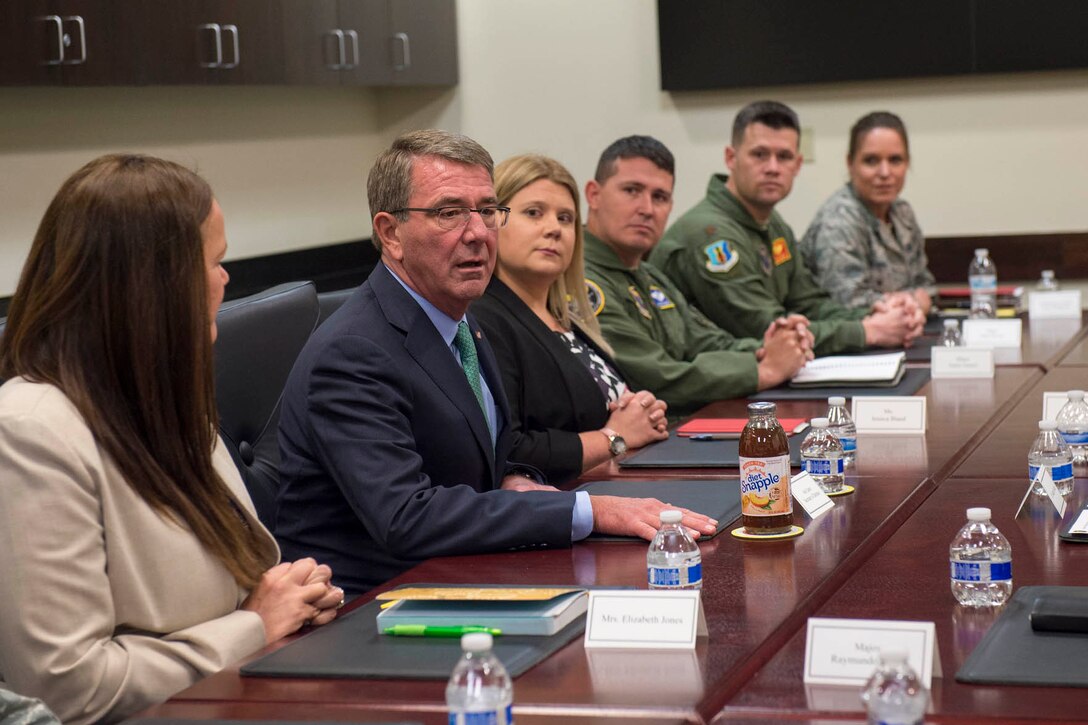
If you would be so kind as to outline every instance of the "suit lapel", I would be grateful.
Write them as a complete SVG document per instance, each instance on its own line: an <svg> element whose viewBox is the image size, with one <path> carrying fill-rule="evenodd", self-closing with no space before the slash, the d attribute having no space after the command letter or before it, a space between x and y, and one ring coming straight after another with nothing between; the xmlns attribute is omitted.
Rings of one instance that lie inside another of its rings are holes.
<svg viewBox="0 0 1088 725"><path fill-rule="evenodd" d="M376 297L388 321L405 334L405 349L453 404L461 411L483 454L488 461L490 470L495 471L495 452L484 414L460 366L423 310L380 262L379 268L371 279ZM494 375L496 368L493 358L489 357L484 366L493 395L495 394ZM504 419L508 417L508 411L504 411ZM495 395L496 403L499 404L499 396ZM474 336L478 329L473 327ZM484 357L480 349L482 362Z"/></svg>

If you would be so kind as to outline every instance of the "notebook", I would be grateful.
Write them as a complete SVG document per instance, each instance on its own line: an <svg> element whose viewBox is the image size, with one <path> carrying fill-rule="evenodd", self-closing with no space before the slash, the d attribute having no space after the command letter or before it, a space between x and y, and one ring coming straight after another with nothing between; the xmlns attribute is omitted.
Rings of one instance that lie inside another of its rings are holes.
<svg viewBox="0 0 1088 725"><path fill-rule="evenodd" d="M901 351L877 355L849 356L826 356L808 362L794 377L790 383L790 387L822 387L830 385L847 385L851 386L868 385L891 387L898 384L902 378L905 368L905 354Z"/></svg>
<svg viewBox="0 0 1088 725"><path fill-rule="evenodd" d="M448 588L439 588L404 588L379 595L379 600L387 599L393 603L382 609L376 618L378 633L384 633L387 628L399 625L420 625L436 627L482 626L501 630L504 635L550 635L559 631L587 611L588 595L585 590L574 588Z"/></svg>
<svg viewBox="0 0 1088 725"><path fill-rule="evenodd" d="M713 439L738 438L747 422L748 418L695 418L682 425L675 430L676 435L683 437L702 436L709 436ZM778 418L787 435L803 432L807 427L807 421L803 418Z"/></svg>

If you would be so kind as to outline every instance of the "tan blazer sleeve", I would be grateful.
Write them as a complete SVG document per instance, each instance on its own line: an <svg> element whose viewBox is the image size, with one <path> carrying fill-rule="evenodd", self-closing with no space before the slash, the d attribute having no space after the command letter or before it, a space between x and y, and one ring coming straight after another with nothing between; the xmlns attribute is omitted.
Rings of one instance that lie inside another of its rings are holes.
<svg viewBox="0 0 1088 725"><path fill-rule="evenodd" d="M223 589L222 578L203 571L210 564L198 556L175 562L176 572L154 558L160 552L192 545L195 540L188 531L146 510L112 517L109 509L126 505L132 493L107 461L103 461L88 430L77 415L40 414L50 400L37 401L28 412L10 412L0 401L0 602L0 674L15 691L43 699L64 722L112 721L159 701L265 645L263 625L256 613L236 610L243 592ZM209 592L198 592L195 600L216 602L217 613L195 612L199 621L185 622L188 612L173 611L176 594L157 591L156 583L166 577L180 578L190 588L208 581ZM125 531L108 531L104 522L117 520L152 530L161 521L160 538L149 541L144 533L125 544ZM119 606L141 613L128 622L118 622ZM148 578L130 577L126 572L137 571L147 555Z"/></svg>

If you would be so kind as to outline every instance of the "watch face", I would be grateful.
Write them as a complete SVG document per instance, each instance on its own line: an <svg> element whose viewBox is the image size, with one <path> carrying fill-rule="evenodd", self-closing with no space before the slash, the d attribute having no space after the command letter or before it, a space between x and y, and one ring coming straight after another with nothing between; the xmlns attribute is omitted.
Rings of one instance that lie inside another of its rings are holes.
<svg viewBox="0 0 1088 725"><path fill-rule="evenodd" d="M619 455L625 453L627 449L626 441L621 436L617 435L612 437L610 444L610 450L613 455Z"/></svg>

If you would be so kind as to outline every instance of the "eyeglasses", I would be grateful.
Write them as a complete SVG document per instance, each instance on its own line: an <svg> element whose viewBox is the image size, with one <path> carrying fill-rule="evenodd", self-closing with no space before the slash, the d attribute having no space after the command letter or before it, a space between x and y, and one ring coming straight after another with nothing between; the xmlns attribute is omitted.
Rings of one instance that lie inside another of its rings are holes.
<svg viewBox="0 0 1088 725"><path fill-rule="evenodd" d="M478 213L482 221L487 228L493 229L505 226L511 208L502 206L488 206L476 209L468 207L449 206L434 208L402 208L389 212L395 214L406 212L419 212L426 213L435 220L440 227L446 230L453 230L465 226L468 222L472 212Z"/></svg>

